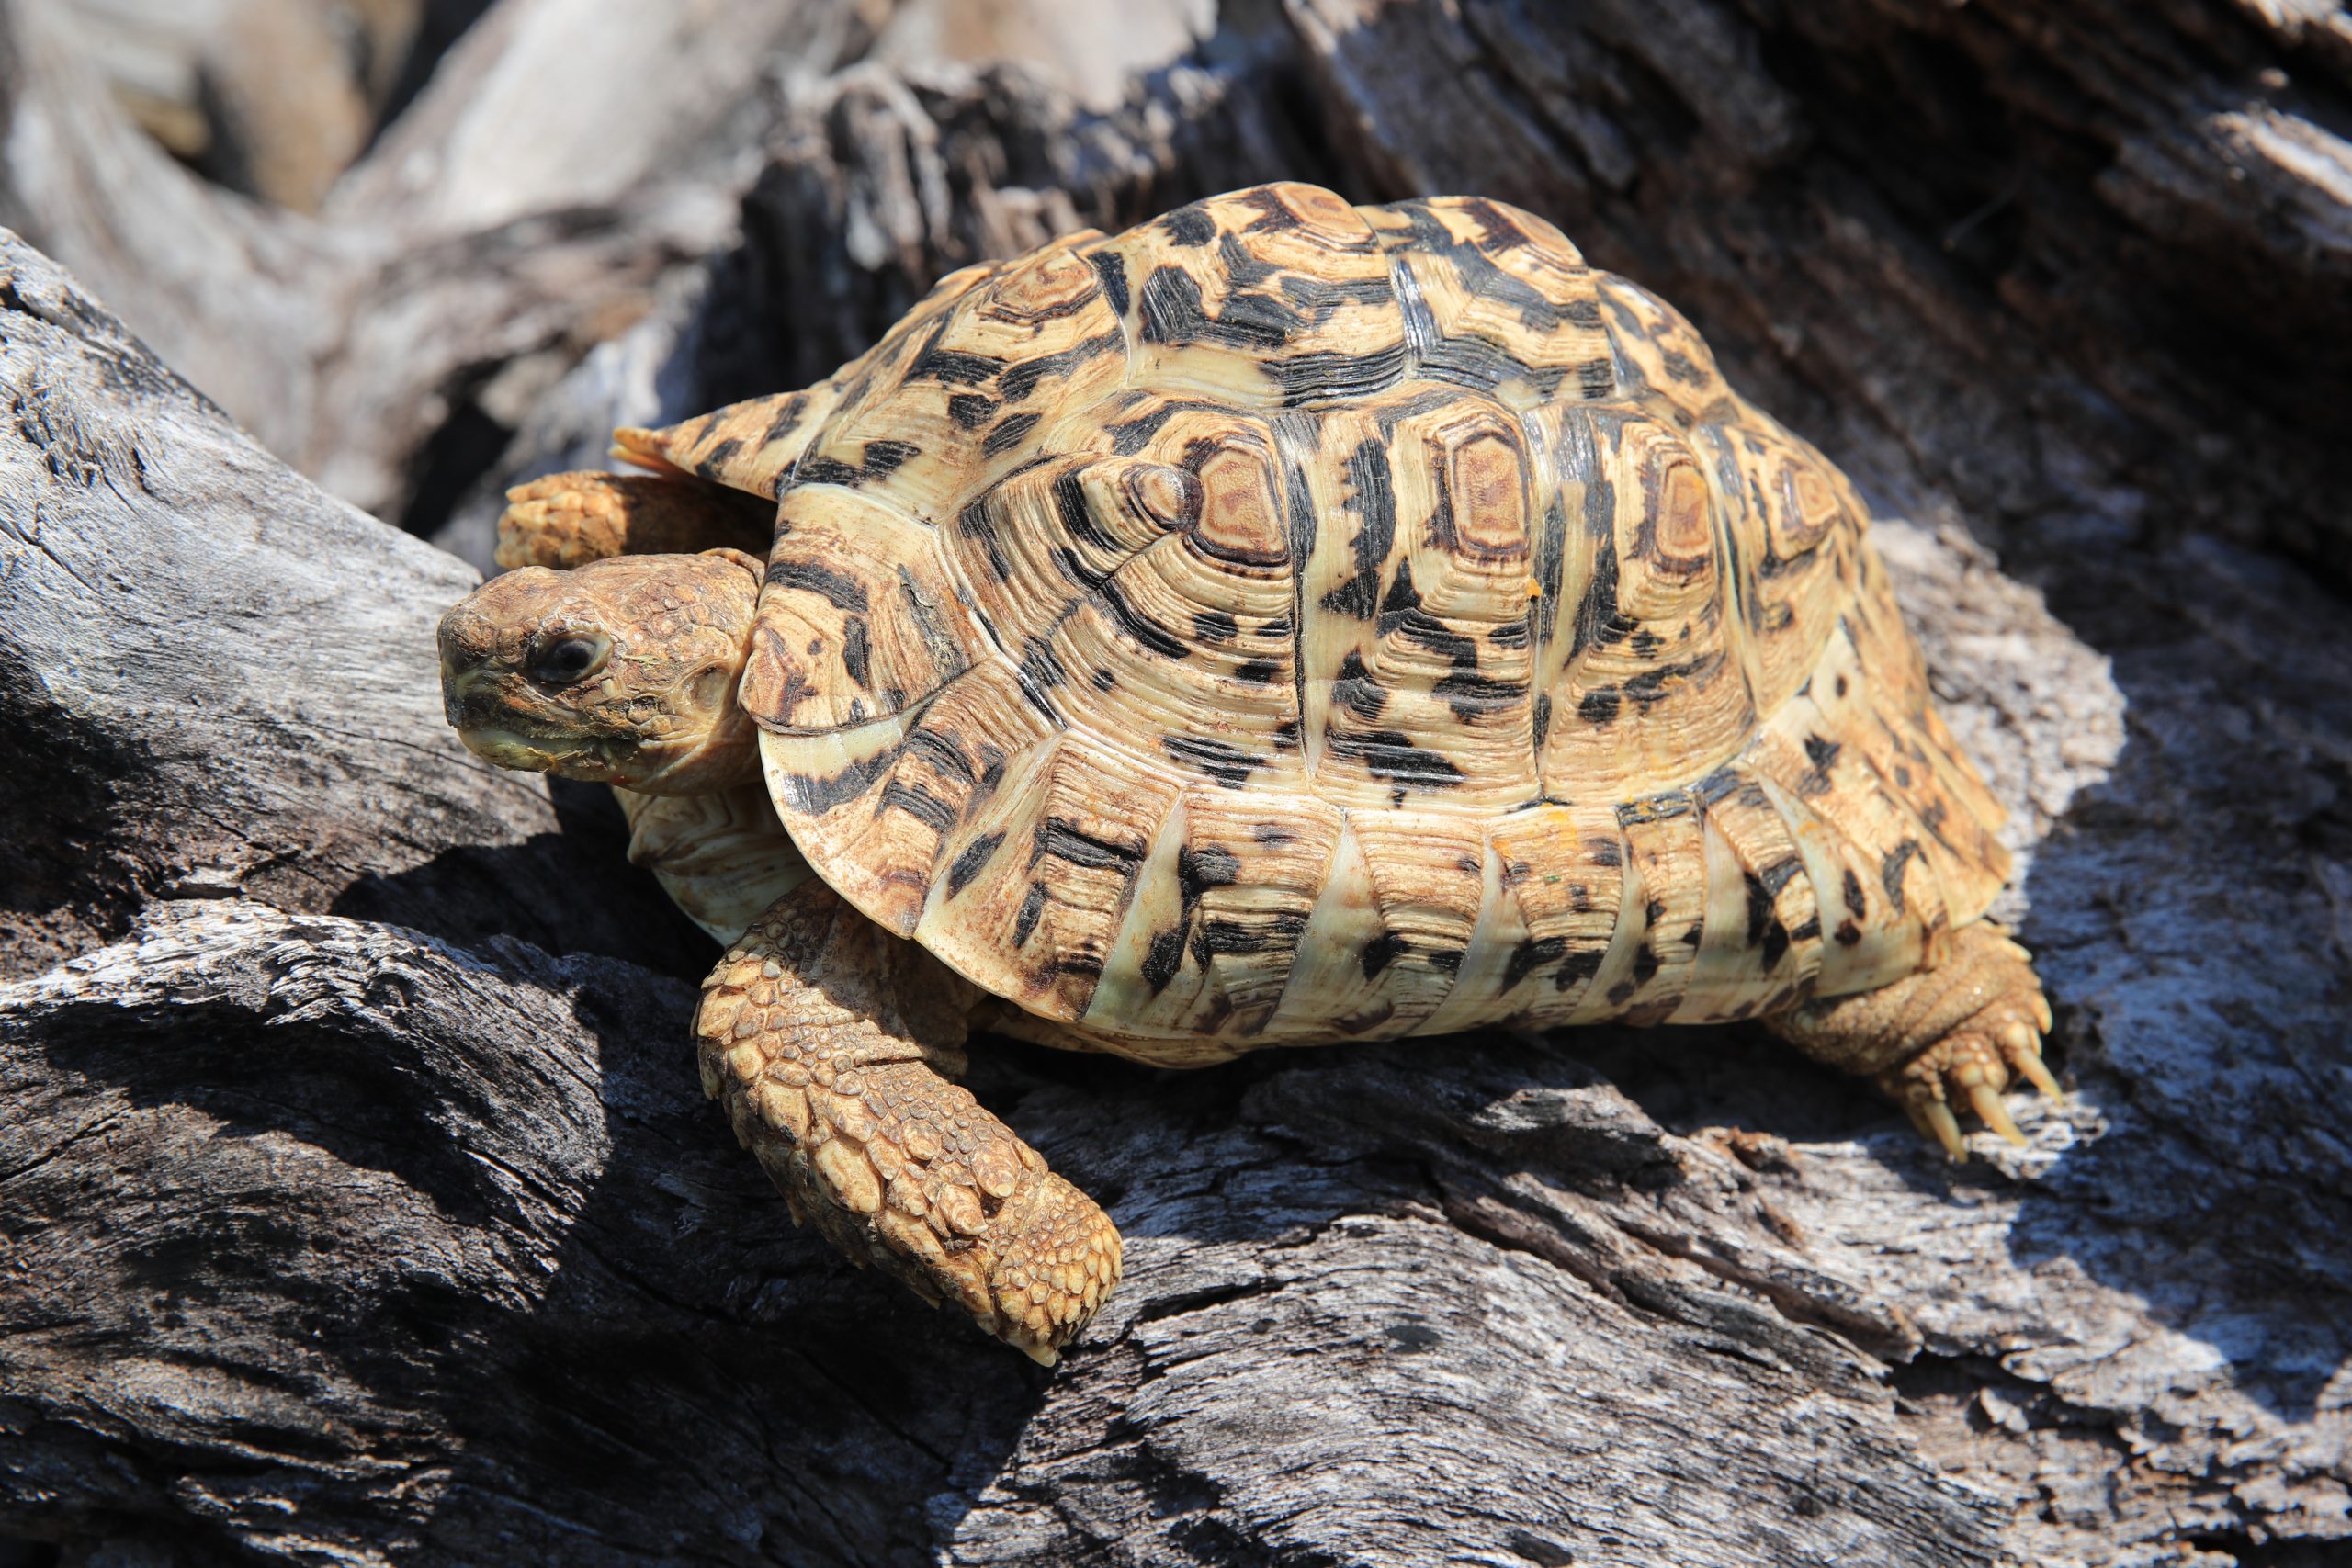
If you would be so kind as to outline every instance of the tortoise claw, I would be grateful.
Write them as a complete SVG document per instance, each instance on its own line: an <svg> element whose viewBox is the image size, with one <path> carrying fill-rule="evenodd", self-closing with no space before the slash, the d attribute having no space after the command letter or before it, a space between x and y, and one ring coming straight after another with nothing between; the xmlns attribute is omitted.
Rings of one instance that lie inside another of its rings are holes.
<svg viewBox="0 0 2352 1568"><path fill-rule="evenodd" d="M1806 1004L1777 1019L1773 1027L1810 1055L1838 1066L1869 1064L1882 1089L1901 1105L1917 1130L1954 1159L1966 1158L1961 1118L1970 1116L2013 1145L2028 1144L2003 1099L2004 1091L2023 1081L2053 1099L2063 1098L2058 1082L2041 1059L2041 1041L2052 1016L2022 947L1988 921L1957 931L1928 967L1871 991Z"/></svg>
<svg viewBox="0 0 2352 1568"><path fill-rule="evenodd" d="M2022 1021L2012 1021L2003 1028L1999 1041L2003 1058L2009 1068L2030 1083L2046 1098L2054 1100L2063 1099L2063 1090L2042 1060L2037 1032ZM2041 1011L2048 1010L2044 1002Z"/></svg>
<svg viewBox="0 0 2352 1568"><path fill-rule="evenodd" d="M1966 1147L1960 1126L1949 1105L1940 1100L1930 1100L1912 1108L1914 1122L1930 1141L1939 1144L1951 1161L1959 1162L1966 1159Z"/></svg>
<svg viewBox="0 0 2352 1568"><path fill-rule="evenodd" d="M2021 1075L2040 1091L2044 1098L2056 1102L2064 1098L2063 1089L2041 1059L2038 1052L2024 1055L2015 1064Z"/></svg>
<svg viewBox="0 0 2352 1568"><path fill-rule="evenodd" d="M2061 1097L2058 1084L2040 1057L2038 1035L2022 1019L2014 1018L1985 1027L1981 1015L1978 1022L1937 1043L1900 1068L1882 1076L1882 1087L1903 1104L1918 1131L1956 1160L1966 1156L1955 1107L1966 1107L1983 1125L2013 1145L2024 1147L2029 1141L2007 1109L2002 1092L2019 1077L2054 1100Z"/></svg>
<svg viewBox="0 0 2352 1568"><path fill-rule="evenodd" d="M1988 1084L1980 1082L1970 1086L1967 1092L1970 1104L1984 1124L2015 1146L2025 1146L2028 1141L2006 1110L2000 1092Z"/></svg>

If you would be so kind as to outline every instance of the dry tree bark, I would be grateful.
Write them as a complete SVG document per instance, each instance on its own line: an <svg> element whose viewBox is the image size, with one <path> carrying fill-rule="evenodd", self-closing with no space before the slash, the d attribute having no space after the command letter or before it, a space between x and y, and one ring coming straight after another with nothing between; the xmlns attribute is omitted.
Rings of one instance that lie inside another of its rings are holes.
<svg viewBox="0 0 2352 1568"><path fill-rule="evenodd" d="M466 450L477 402L514 403L643 311L650 288L728 242L744 146L758 142L779 81L823 72L863 50L888 0L652 0L630 6L626 25L596 0L507 0L457 41L414 104L329 192L317 217L225 197L177 164L120 114L65 25L64 0L9 0L0 6L0 96L7 119L0 163L0 218L75 266L162 354L268 445L345 501L398 518L453 485L441 470L487 460Z"/></svg>
<svg viewBox="0 0 2352 1568"><path fill-rule="evenodd" d="M48 264L16 242L1 292L11 416L0 499L6 521L7 626L0 639L0 711L14 739L8 788L0 794L0 973L20 976L106 941L150 899L249 895L290 911L330 910L416 925L463 942L505 932L562 952L584 947L692 971L709 945L680 919L608 907L617 888L646 889L620 861L627 835L604 791L561 791L492 770L443 741L432 630L438 610L476 581L469 568L325 496L263 451Z"/></svg>
<svg viewBox="0 0 2352 1568"><path fill-rule="evenodd" d="M1640 277L1694 315L1745 385L1881 483L1943 493L1981 525L2078 526L2096 538L2196 529L2281 544L2342 576L2352 556L2342 497L2352 479L2342 373L2352 329L2352 18L2330 0L1604 0L1578 8L1497 0L1399 5L1373 0L1281 0L1342 159L1374 193L1474 186L1552 216L1600 263Z"/></svg>
<svg viewBox="0 0 2352 1568"><path fill-rule="evenodd" d="M1229 6L1216 39L1095 112L1019 75L855 71L778 100L726 229L536 405L495 473L556 461L607 423L810 378L873 334L939 271L1076 221L1113 224L1211 187L1304 174L1368 199L1452 186L1521 200L1691 310L1741 380L1921 525L1879 529L1954 725L2012 805L2028 866L2011 903L2058 1001L2068 1105L2021 1109L2033 1147L1945 1168L1871 1095L1744 1030L1595 1031L1286 1055L1182 1076L1008 1046L983 1055L978 1090L1120 1220L1130 1269L1114 1308L1054 1374L1038 1373L801 1240L695 1089L683 1030L700 949L619 859L594 802L475 768L439 725L424 632L464 570L327 500L256 450L38 254L0 254L2 705L27 748L3 807L9 980L0 1018L0 1529L157 1561L916 1562L2319 1564L2352 1540L2352 1181L2345 1007L2352 967L2352 630L2340 607L2342 432L2322 371L2346 349L2342 113L2352 27L2324 5L1766 4L1292 4Z"/></svg>
<svg viewBox="0 0 2352 1568"><path fill-rule="evenodd" d="M217 184L281 207L314 212L334 183L401 108L454 37L487 8L487 0L80 0L56 14L81 52L97 63L117 99L159 143Z"/></svg>

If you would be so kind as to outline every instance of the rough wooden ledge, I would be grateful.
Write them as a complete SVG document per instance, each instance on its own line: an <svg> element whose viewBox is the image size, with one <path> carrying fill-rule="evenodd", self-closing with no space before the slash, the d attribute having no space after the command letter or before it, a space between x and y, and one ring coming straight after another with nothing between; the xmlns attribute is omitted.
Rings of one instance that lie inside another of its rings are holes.
<svg viewBox="0 0 2352 1568"><path fill-rule="evenodd" d="M2155 1562L2345 1535L2346 1183L2332 793L2346 750L2340 684L2273 690L2249 713L2270 626L2301 615L2309 669L2352 675L2352 651L2292 571L2211 545L2114 562L2116 654L2096 654L1965 540L1893 523L1881 532L1953 712L2036 840L2023 921L2058 997L2069 1104L2022 1110L2034 1146L1947 1168L1867 1093L1741 1030L1603 1032L1283 1055L1177 1077L1009 1046L985 1055L979 1089L1122 1221L1131 1269L1116 1304L1057 1374L1045 1375L800 1238L695 1088L684 1039L694 951L657 970L608 953L660 909L596 831L571 832L530 785L471 769L434 711L423 630L467 573L317 493L249 445L34 252L0 250L0 368L15 418L0 434L0 512L14 614L0 630L0 700L40 771L10 790L13 980L0 1010L0 1521L20 1534L192 1562L258 1555L347 1562L1283 1562L1617 1563ZM356 918L334 911L410 864L515 838L546 851ZM265 840L280 853L268 876L230 852Z"/></svg>

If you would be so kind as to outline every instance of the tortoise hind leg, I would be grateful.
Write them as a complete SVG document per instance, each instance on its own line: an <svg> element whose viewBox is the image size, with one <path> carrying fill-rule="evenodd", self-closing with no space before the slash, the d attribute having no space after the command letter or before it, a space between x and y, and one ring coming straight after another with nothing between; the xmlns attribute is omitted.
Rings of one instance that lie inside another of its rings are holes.
<svg viewBox="0 0 2352 1568"><path fill-rule="evenodd" d="M775 503L770 500L681 474L625 475L595 471L577 471L547 476L510 490L499 523L494 560L503 569L539 565L563 570L616 555L687 554L730 547L763 560L771 545Z"/></svg>
<svg viewBox="0 0 2352 1568"><path fill-rule="evenodd" d="M933 1301L954 1301L988 1331L1048 1365L1101 1305L1120 1273L1121 1240L1106 1215L949 1077L962 1069L969 1017L987 998L922 949L865 919L821 882L810 881L783 897L734 943L706 981L695 1025L705 1091L723 1100L740 1140L752 1150L794 1210L857 1263L873 1263Z"/></svg>
<svg viewBox="0 0 2352 1568"><path fill-rule="evenodd" d="M2026 952L1989 921L1948 933L1933 964L1875 990L1813 1002L1763 1021L1814 1058L1849 1071L1872 1075L1883 1089L1903 1105L1917 1127L1958 1159L1966 1154L1953 1104L1962 1102L1988 1126L2014 1143L2024 1142L2000 1098L2014 1074L2055 1099L2060 1089L2041 1058L2041 1038L2052 1023L2050 1010Z"/></svg>

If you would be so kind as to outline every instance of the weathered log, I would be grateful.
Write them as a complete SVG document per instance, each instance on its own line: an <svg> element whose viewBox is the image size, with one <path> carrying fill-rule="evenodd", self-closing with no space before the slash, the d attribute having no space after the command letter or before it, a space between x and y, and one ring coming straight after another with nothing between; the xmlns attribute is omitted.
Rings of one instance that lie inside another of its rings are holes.
<svg viewBox="0 0 2352 1568"><path fill-rule="evenodd" d="M2343 1219L2342 1077L2324 1075L2343 955L2291 887L2346 724L2325 694L2277 694L2270 728L2245 725L2225 696L2256 661L2245 633L2312 593L2292 572L2211 547L2131 566L2148 592L2196 593L2201 622L2123 658L2134 739L2116 752L2120 699L2097 657L1962 541L1883 526L1957 722L1972 725L2029 838L2055 818L2027 886L2079 1097L2062 1110L2022 1109L2034 1147L1946 1168L1867 1093L1741 1030L1425 1042L1170 1075L1006 1046L983 1054L982 1090L1121 1219L1131 1250L1117 1304L1056 1375L1041 1374L797 1236L695 1090L681 1036L690 987L622 959L296 910L349 869L320 852L282 882L208 874L209 841L175 883L110 873L132 919L53 925L43 945L78 955L0 992L0 1201L9 1259L0 1281L0 1518L40 1538L181 1552L391 1554L424 1560L991 1562L1234 1556L1615 1562L2143 1561L2181 1546L2343 1533L2342 1257L2324 1240ZM39 257L14 248L6 265L12 604L74 607L6 627L16 730L51 741L38 799L86 827L128 787L166 797L130 813L160 844L290 813L399 826L408 844L531 814L531 784L469 769L434 713L423 627L464 574L318 495L256 452ZM571 904L642 919L643 894L569 866ZM206 764L225 793L172 806L173 781ZM114 603L169 613L169 636L107 617ZM299 766L301 784L256 801L252 780ZM204 672L214 720L176 716Z"/></svg>
<svg viewBox="0 0 2352 1568"><path fill-rule="evenodd" d="M230 433L35 256L8 260L6 712L31 745L4 804L15 980L1 998L0 1288L0 1529L187 1562L288 1551L458 1561L1328 1561L2320 1563L2349 1540L2346 1069L2352 632L2312 573L2221 540L2274 539L2332 563L2343 452L2316 370L2345 349L2329 124L2352 62L2341 9L2263 4L2103 6L1353 6L1241 7L1204 53L1091 112L1015 75L838 78L786 105L729 254L666 266L658 308L584 362L503 459L518 470L600 433L618 396L673 411L821 374L944 269L1070 220L1112 224L1220 185L1307 174L1368 199L1443 186L1522 199L1693 312L1740 380L1901 507L1976 526L2064 621L1956 528L1880 528L1953 722L2011 803L2031 862L2010 905L2053 988L2069 1105L2022 1111L2034 1147L1945 1168L1871 1095L1746 1031L1596 1032L1288 1055L1184 1077L1004 1046L979 1055L982 1095L1113 1209L1131 1244L1115 1310L1046 1378L800 1240L694 1089L682 1034L697 950L601 840L522 784L473 771L439 727L420 631L468 578L317 496ZM178 718L206 668L226 711L216 725ZM232 537L267 543L207 560L181 515ZM549 856L488 887L500 851L518 841Z"/></svg>
<svg viewBox="0 0 2352 1568"><path fill-rule="evenodd" d="M2352 14L2327 0L1613 0L1581 7L1490 0L1393 5L1373 0L1281 0L1341 163L1375 196L1473 187L1552 217L1599 263L1637 277L1692 314L1740 384L1908 505L1945 497L2008 546L2064 526L2097 536L2197 530L2283 544L2342 575L2352 563L2342 367L2352 354L2352 147L2341 131L2352 96Z"/></svg>
<svg viewBox="0 0 2352 1568"><path fill-rule="evenodd" d="M472 570L326 496L262 451L49 263L10 238L0 296L12 423L0 459L8 612L0 629L0 720L16 741L0 801L0 974L25 975L119 933L148 899L251 895L290 911L328 910L401 921L463 942L505 932L561 951L601 950L691 975L711 954L707 942L666 910L650 883L619 863L627 835L605 791L557 788L488 767L442 734L432 631L437 610L469 590Z"/></svg>
<svg viewBox="0 0 2352 1568"><path fill-rule="evenodd" d="M276 450L347 501L389 515L445 509L498 447L480 433L488 416L545 384L643 310L650 289L728 242L746 145L756 146L773 115L780 62L816 76L863 50L885 5L837 0L641 4L619 25L609 7L579 0L507 0L457 42L416 102L334 187L317 219L225 196L175 163L119 111L64 24L58 0L9 0L0 6L0 83L10 127L0 158L0 219L66 259L189 377ZM648 71L649 57L678 56L675 70Z"/></svg>

